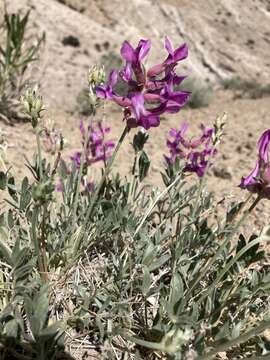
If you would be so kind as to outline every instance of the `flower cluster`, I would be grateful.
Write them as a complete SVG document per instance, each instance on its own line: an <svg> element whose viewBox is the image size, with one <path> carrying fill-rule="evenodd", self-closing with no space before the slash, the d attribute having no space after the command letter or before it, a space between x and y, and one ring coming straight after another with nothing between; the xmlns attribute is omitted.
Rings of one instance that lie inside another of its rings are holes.
<svg viewBox="0 0 270 360"><path fill-rule="evenodd" d="M88 82L89 86L89 101L92 112L95 112L96 107L98 107L100 99L98 99L95 90L96 87L104 84L105 78L105 73L104 68L103 66L93 65L89 70Z"/></svg>
<svg viewBox="0 0 270 360"><path fill-rule="evenodd" d="M258 148L258 159L256 162L255 167L251 173L246 177L242 177L241 182L239 186L243 189L246 189L252 193L256 193L263 197L270 199L270 174L269 153L270 133L270 129L267 129L261 136L257 144Z"/></svg>
<svg viewBox="0 0 270 360"><path fill-rule="evenodd" d="M140 40L137 47L133 48L129 42L125 41L121 48L121 55L125 62L124 68L119 71L113 69L109 75L107 84L96 87L96 93L97 97L111 100L124 108L124 118L127 122L128 127L134 127L141 126L146 129L159 126L160 122L160 116L165 113L177 113L186 103L190 96L190 92L174 90L175 85L179 85L185 78L176 74L175 69L179 62L187 57L188 51L186 43L174 50L169 39L165 38L165 47L168 53L167 58L161 63L154 66L147 70L144 68L143 61L149 52L151 45L150 40ZM119 77L127 84L127 90L125 96L121 96L115 92L115 87L118 83Z"/></svg>
<svg viewBox="0 0 270 360"><path fill-rule="evenodd" d="M96 162L103 161L104 163L112 156L112 151L115 145L112 140L106 140L106 135L110 133L110 127L103 126L102 122L92 123L88 126L88 130L86 130L82 121L81 121L80 125L80 129L82 137L82 144L85 149L86 147L85 160L85 165L89 166ZM79 169L82 157L82 152L76 152L71 158L76 164Z"/></svg>
<svg viewBox="0 0 270 360"><path fill-rule="evenodd" d="M202 131L202 135L198 138L189 140L185 138L185 134L188 128L188 123L183 123L179 130L175 129L171 129L169 133L169 137L167 140L167 146L170 152L170 156L165 156L165 161L170 165L174 165L177 159L183 159L186 163L183 171L194 172L201 178L204 174L207 166L211 165L208 158L216 154L216 149L214 148L212 140L215 129L206 127L201 123L200 128Z"/></svg>
<svg viewBox="0 0 270 360"><path fill-rule="evenodd" d="M84 187L85 191L91 191L95 188L95 183L87 178L87 168L93 164L102 161L106 166L106 161L112 156L112 152L114 148L115 144L112 140L106 140L106 135L110 133L110 128L103 125L101 121L89 124L88 128L86 129L82 121L80 123L80 130L82 137L82 146L85 151L85 154L83 166L83 173L81 179L81 185ZM74 162L76 166L76 172L80 168L82 159L82 152L76 152L69 158ZM63 191L63 185L60 180L56 186L56 191L61 192ZM64 165L68 172L72 171L63 161Z"/></svg>
<svg viewBox="0 0 270 360"><path fill-rule="evenodd" d="M40 119L41 113L44 109L42 96L40 95L39 90L37 86L36 86L32 88L30 87L26 90L25 94L21 96L20 101L24 111L31 119L31 121L33 128L36 128L38 124L38 120Z"/></svg>

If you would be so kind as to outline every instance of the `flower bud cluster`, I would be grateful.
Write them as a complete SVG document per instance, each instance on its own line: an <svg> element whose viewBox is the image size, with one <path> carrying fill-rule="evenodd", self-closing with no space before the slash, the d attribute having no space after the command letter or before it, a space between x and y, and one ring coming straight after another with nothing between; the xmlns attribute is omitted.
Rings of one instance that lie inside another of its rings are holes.
<svg viewBox="0 0 270 360"><path fill-rule="evenodd" d="M21 96L21 103L26 114L30 116L32 125L34 129L38 124L38 121L40 117L41 112L44 110L42 96L39 94L37 86L33 87L35 88L28 88L25 93L25 94Z"/></svg>
<svg viewBox="0 0 270 360"><path fill-rule="evenodd" d="M89 100L91 108L94 109L98 106L100 101L97 96L95 90L97 86L100 86L104 84L105 80L105 71L103 66L102 66L95 65L90 68L89 73L88 79L89 87Z"/></svg>

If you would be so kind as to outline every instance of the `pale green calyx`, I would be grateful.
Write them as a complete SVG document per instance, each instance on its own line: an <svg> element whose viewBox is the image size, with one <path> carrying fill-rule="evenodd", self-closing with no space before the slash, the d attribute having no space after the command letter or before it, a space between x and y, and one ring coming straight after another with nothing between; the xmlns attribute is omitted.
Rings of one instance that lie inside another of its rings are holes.
<svg viewBox="0 0 270 360"><path fill-rule="evenodd" d="M92 111L99 105L99 99L97 98L95 90L97 86L104 84L105 80L105 71L103 66L95 65L93 65L89 70L88 82L89 84L89 91L88 95L89 97L89 101Z"/></svg>
<svg viewBox="0 0 270 360"><path fill-rule="evenodd" d="M39 94L37 85L33 88L28 88L25 93L25 94L21 96L21 103L23 107L26 114L30 116L32 125L34 127L36 127L38 123L38 119L40 118L40 114L44 109L42 96Z"/></svg>
<svg viewBox="0 0 270 360"><path fill-rule="evenodd" d="M104 84L105 80L105 73L104 66L94 65L89 69L89 74L88 79L89 85L91 88L95 88L97 86Z"/></svg>

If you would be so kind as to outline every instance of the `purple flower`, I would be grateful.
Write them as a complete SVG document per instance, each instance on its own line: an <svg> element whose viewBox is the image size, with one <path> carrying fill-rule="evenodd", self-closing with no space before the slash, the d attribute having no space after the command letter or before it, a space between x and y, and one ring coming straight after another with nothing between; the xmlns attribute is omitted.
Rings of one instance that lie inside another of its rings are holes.
<svg viewBox="0 0 270 360"><path fill-rule="evenodd" d="M267 129L261 136L257 144L258 148L258 160L257 160L254 168L250 174L246 177L242 177L240 184L240 188L245 189L253 193L256 193L263 197L270 199L270 174L269 153L270 133L270 129Z"/></svg>
<svg viewBox="0 0 270 360"><path fill-rule="evenodd" d="M172 46L172 44L168 38L166 36L165 41L165 48L168 52L168 56L163 63L154 66L148 70L147 74L149 77L153 77L158 75L162 73L164 70L167 75L170 71L172 71L179 61L184 60L188 55L188 48L186 44L181 45L181 46L174 50Z"/></svg>
<svg viewBox="0 0 270 360"><path fill-rule="evenodd" d="M63 192L63 185L61 181L60 180L56 183L55 190L57 192Z"/></svg>
<svg viewBox="0 0 270 360"><path fill-rule="evenodd" d="M126 60L126 64L121 74L123 80L128 81L132 81L132 69L136 78L137 82L143 86L145 82L145 76L143 68L142 61L147 55L150 49L151 45L150 40L140 40L138 46L134 49L128 41L125 41L122 46L120 52L122 57Z"/></svg>
<svg viewBox="0 0 270 360"><path fill-rule="evenodd" d="M100 121L96 123L92 123L88 126L88 130L87 132L82 121L80 124L80 129L82 136L83 141L82 142L83 147L85 147L85 141L86 143L86 148L85 161L87 165L90 165L97 162L102 161L105 163L111 156L115 145L112 140L106 140L106 135L110 133L110 128L105 126ZM71 158L77 165L79 168L81 161L81 152L76 152Z"/></svg>
<svg viewBox="0 0 270 360"><path fill-rule="evenodd" d="M95 187L95 183L92 181L88 181L85 186L85 190L91 192L93 191Z"/></svg>
<svg viewBox="0 0 270 360"><path fill-rule="evenodd" d="M81 160L81 152L75 152L70 158L76 165L77 168L80 168Z"/></svg>
<svg viewBox="0 0 270 360"><path fill-rule="evenodd" d="M188 56L188 49L186 44L181 45L181 46L174 50L172 44L168 38L166 36L165 43L165 47L169 54L165 62L166 65L176 65L178 61L180 61L184 59Z"/></svg>
<svg viewBox="0 0 270 360"><path fill-rule="evenodd" d="M151 42L148 40L140 40L136 49L126 40L121 47L121 55L125 62L124 67L118 72L114 69L110 74L106 85L96 87L96 93L97 97L113 101L124 108L124 117L129 127L134 127L141 126L146 129L159 126L160 122L160 115L167 113L177 113L186 103L190 96L190 92L184 91L175 91L174 86L180 84L185 78L185 76L180 76L176 74L175 69L178 64L178 62L186 58L188 53L186 43L174 50L170 41L166 37L165 46L168 52L168 56L162 63L157 65L146 71L143 62L150 50ZM126 93L122 96L118 95L115 89L118 82L118 74L127 85Z"/></svg>
<svg viewBox="0 0 270 360"><path fill-rule="evenodd" d="M95 122L91 122L86 129L82 120L79 126L82 138L82 146L85 150L85 154L83 166L83 175L81 180L81 184L86 191L92 191L95 185L93 181L87 181L87 168L95 163L102 161L105 165L107 160L111 157L115 145L114 141L105 139L111 131L110 127L104 126L101 121ZM82 158L83 160L82 152L77 151L69 158L74 162L76 166L76 173L81 166ZM67 171L71 172L72 168Z"/></svg>
<svg viewBox="0 0 270 360"><path fill-rule="evenodd" d="M201 124L200 129L202 130L202 134L199 138L195 139L186 139L185 135L188 128L188 123L183 123L179 130L175 129L171 129L169 133L169 139L167 139L167 146L171 155L165 157L166 162L170 165L174 165L177 159L181 159L185 161L184 171L189 172L195 172L201 178L205 173L206 168L211 165L209 162L209 157L213 156L217 153L212 144L212 137L214 130L213 128L208 128Z"/></svg>
<svg viewBox="0 0 270 360"><path fill-rule="evenodd" d="M191 151L189 155L188 156L188 160L190 160L190 162L186 164L185 171L190 172L194 172L200 177L202 177L205 173L208 163L208 156L214 155L215 151L211 149L205 149L202 151Z"/></svg>
<svg viewBox="0 0 270 360"><path fill-rule="evenodd" d="M160 118L157 116L152 114L150 111L146 110L145 105L144 107L145 100L144 102L144 97L142 94L138 93L132 97L132 105L133 111L135 115L135 119L130 119L128 120L131 128L132 127L132 121L134 120L135 125L145 127L143 128L148 129L151 127L155 127L159 126L160 122Z"/></svg>

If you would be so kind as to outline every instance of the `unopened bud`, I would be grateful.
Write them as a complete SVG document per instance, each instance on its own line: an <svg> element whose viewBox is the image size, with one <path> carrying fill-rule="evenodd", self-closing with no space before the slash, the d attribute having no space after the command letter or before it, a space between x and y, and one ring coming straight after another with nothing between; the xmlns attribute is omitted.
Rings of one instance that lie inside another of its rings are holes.
<svg viewBox="0 0 270 360"><path fill-rule="evenodd" d="M222 114L224 115L219 116L216 120L214 124L214 130L215 130L212 136L212 140L214 145L218 145L220 143L221 139L224 134L224 128L226 124L227 118L227 113Z"/></svg>
<svg viewBox="0 0 270 360"><path fill-rule="evenodd" d="M28 88L25 93L25 94L21 96L21 103L23 107L26 114L30 116L32 125L34 127L36 127L38 123L38 119L40 118L40 112L44 110L42 96L38 93L38 89L39 88L36 87L32 88Z"/></svg>
<svg viewBox="0 0 270 360"><path fill-rule="evenodd" d="M35 109L37 113L41 113L39 112L43 109L43 105L42 98L37 98L34 105Z"/></svg>
<svg viewBox="0 0 270 360"><path fill-rule="evenodd" d="M89 73L89 78L88 76L89 86L93 88L94 88L97 86L104 84L105 80L105 71L103 66L95 65L94 65L90 68Z"/></svg>
<svg viewBox="0 0 270 360"><path fill-rule="evenodd" d="M98 101L98 99L92 87L90 87L89 90L89 101L91 106L94 107L97 105Z"/></svg>
<svg viewBox="0 0 270 360"><path fill-rule="evenodd" d="M134 135L133 142L133 147L136 153L143 150L144 146L147 141L149 137L149 134L144 130L146 129L140 129L137 134Z"/></svg>
<svg viewBox="0 0 270 360"><path fill-rule="evenodd" d="M29 103L25 100L21 99L23 100L21 102L25 112L28 113L30 112L30 107Z"/></svg>

